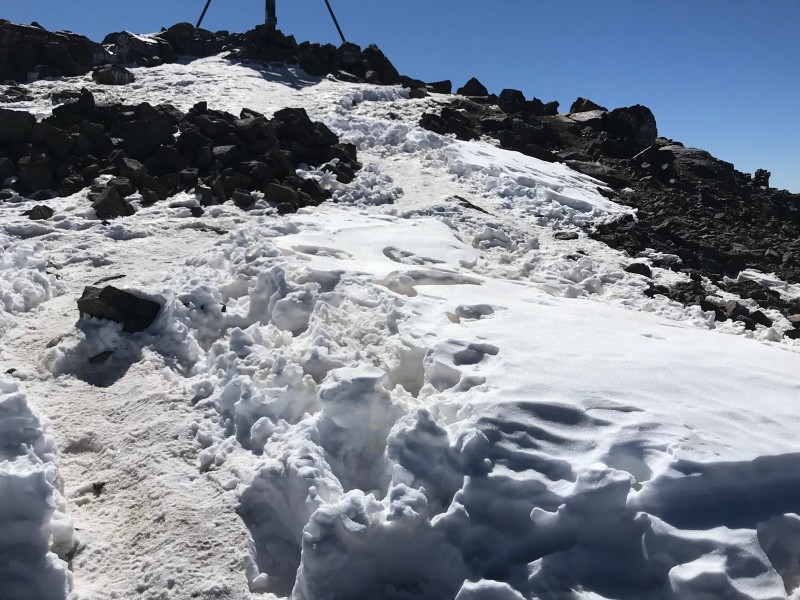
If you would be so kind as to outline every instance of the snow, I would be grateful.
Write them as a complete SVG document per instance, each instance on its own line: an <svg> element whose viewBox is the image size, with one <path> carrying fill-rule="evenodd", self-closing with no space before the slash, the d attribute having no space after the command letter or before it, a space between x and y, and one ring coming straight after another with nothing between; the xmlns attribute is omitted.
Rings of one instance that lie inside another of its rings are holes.
<svg viewBox="0 0 800 600"><path fill-rule="evenodd" d="M35 203L18 198L3 207L0 320L2 384L0 435L3 447L1 501L32 510L31 518L12 515L11 525L25 524L19 538L0 537L0 558L30 544L20 579L0 567L0 582L39 581L52 598L184 598L405 599L800 598L800 475L798 343L780 338L782 323L753 332L661 297L647 298L645 278L622 270L632 259L587 237L583 228L630 212L599 194L601 183L567 168L496 148L485 141L462 142L417 128L419 115L447 97L412 100L404 90L310 78L295 69L232 64L216 57L137 71L137 82L124 90L96 87L89 78L32 83L34 101L14 106L47 114L49 91L87 86L101 99L176 103L183 110L200 100L233 113L245 107L265 112L299 104L357 146L364 168L349 187L316 170L302 171L334 190L334 201L281 218L262 202L248 213L226 204L192 218L186 193L105 225L86 210L85 193L43 202L56 210L56 217L34 226L21 214ZM78 316L74 303L84 286L103 280L157 300L163 308L156 322L145 332L127 335L115 324ZM744 273L790 296L798 292L770 274ZM673 284L684 276L654 267L655 282Z"/></svg>

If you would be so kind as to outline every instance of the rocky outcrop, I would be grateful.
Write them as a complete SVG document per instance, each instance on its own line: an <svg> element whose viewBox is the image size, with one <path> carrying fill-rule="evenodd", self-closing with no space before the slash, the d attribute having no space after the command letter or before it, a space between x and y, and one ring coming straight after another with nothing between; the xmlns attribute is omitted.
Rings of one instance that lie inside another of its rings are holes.
<svg viewBox="0 0 800 600"><path fill-rule="evenodd" d="M504 90L497 98L458 98L437 113L423 114L420 126L467 141L485 135L497 139L502 147L544 160L562 162L605 183L602 193L616 202L638 208L637 219L629 218L591 228L590 235L635 257L649 248L677 258L657 265L678 270L727 289L745 268L775 273L787 282L800 283L800 196L769 188L769 173L760 170L754 178L706 152L658 136L656 120L649 108L640 105L609 110L579 97L568 115L547 115L515 90ZM769 322L759 311L727 311L719 304L705 302L710 291L696 281L689 294L686 287L653 287L651 293L662 293L681 302L700 305L714 312L718 320L739 319L749 328ZM775 308L788 317L800 313L800 307L758 286L762 293L747 296L766 308ZM645 269L636 262L629 268L645 276Z"/></svg>
<svg viewBox="0 0 800 600"><path fill-rule="evenodd" d="M140 193L142 205L155 203L179 192L194 190L203 205L233 200L244 209L256 202L252 192L261 192L281 213L294 212L300 207L317 205L329 196L314 180L303 180L295 174L300 163L324 167L342 182L351 182L360 167L354 145L339 143L339 138L323 124L311 121L304 109L280 109L271 120L247 108L238 116L210 109L202 102L185 114L168 105L96 105L92 94L85 90L71 102L55 107L53 115L38 123L27 113L0 109L0 174L17 178L10 190L23 194L68 195L92 185L89 199L98 218L109 219L134 214L130 196ZM276 195L275 189L292 191Z"/></svg>
<svg viewBox="0 0 800 600"><path fill-rule="evenodd" d="M101 45L94 42L83 36L64 31L50 32L40 27L14 24L0 18L0 81L7 80L25 82L30 78L65 76L74 76L88 72L95 66L113 62L113 56Z"/></svg>
<svg viewBox="0 0 800 600"><path fill-rule="evenodd" d="M124 67L116 65L103 65L95 69L92 73L92 77L95 82L105 85L126 85L134 82L135 78L134 74Z"/></svg>

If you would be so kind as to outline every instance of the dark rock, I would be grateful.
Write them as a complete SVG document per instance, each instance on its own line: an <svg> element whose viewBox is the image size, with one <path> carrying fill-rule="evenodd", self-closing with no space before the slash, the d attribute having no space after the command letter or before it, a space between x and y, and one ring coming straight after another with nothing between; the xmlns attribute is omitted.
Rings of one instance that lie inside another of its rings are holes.
<svg viewBox="0 0 800 600"><path fill-rule="evenodd" d="M503 89L498 98L498 106L504 111L510 113L518 112L525 107L526 101L524 94L521 91L513 89Z"/></svg>
<svg viewBox="0 0 800 600"><path fill-rule="evenodd" d="M137 332L147 329L154 321L161 309L161 305L157 302L140 297L132 293L110 286L100 288L87 285L77 303L80 314L113 321L122 324L124 332Z"/></svg>
<svg viewBox="0 0 800 600"><path fill-rule="evenodd" d="M126 85L134 82L135 78L134 74L124 67L117 65L103 65L95 69L92 73L92 79L99 84L108 85Z"/></svg>
<svg viewBox="0 0 800 600"><path fill-rule="evenodd" d="M13 161L8 158L4 157L0 157L0 185L2 185L5 180L16 175L16 167Z"/></svg>
<svg viewBox="0 0 800 600"><path fill-rule="evenodd" d="M98 194L91 197L92 203L92 207L95 211L97 217L104 220L124 216L130 216L135 214L135 210L130 203L120 197L116 189L112 187L108 187Z"/></svg>
<svg viewBox="0 0 800 600"><path fill-rule="evenodd" d="M754 174L753 183L754 186L759 187L768 188L771 175L769 171L762 169L757 169Z"/></svg>
<svg viewBox="0 0 800 600"><path fill-rule="evenodd" d="M278 204L295 204L298 198L297 191L276 183L270 183L265 186L264 190L265 197L267 201L274 202Z"/></svg>
<svg viewBox="0 0 800 600"><path fill-rule="evenodd" d="M557 100L542 104L541 113L539 113L543 116L554 116L558 114L558 109L560 104Z"/></svg>
<svg viewBox="0 0 800 600"><path fill-rule="evenodd" d="M398 71L384 54L377 46L373 44L367 47L362 54L362 58L369 64L369 69L375 72L378 77L377 82L386 85L394 85L400 83L400 76Z"/></svg>
<svg viewBox="0 0 800 600"><path fill-rule="evenodd" d="M167 42L176 54L195 57L207 57L220 53L224 46L224 38L206 30L197 28L186 22L177 24L153 36Z"/></svg>
<svg viewBox="0 0 800 600"><path fill-rule="evenodd" d="M559 231L554 234L554 239L565 241L574 240L578 239L579 235L575 232L567 231Z"/></svg>
<svg viewBox="0 0 800 600"><path fill-rule="evenodd" d="M31 114L27 112L0 108L0 143L17 143L30 141L36 121L35 117Z"/></svg>
<svg viewBox="0 0 800 600"><path fill-rule="evenodd" d="M457 93L464 96L485 97L489 95L487 88L476 78L473 77L462 87L457 90Z"/></svg>
<svg viewBox="0 0 800 600"><path fill-rule="evenodd" d="M28 191L35 191L49 188L53 185L52 166L50 159L43 153L23 157L18 161L17 168L20 181Z"/></svg>
<svg viewBox="0 0 800 600"><path fill-rule="evenodd" d="M432 82L427 84L427 88L432 92L442 94L452 94L452 82L449 80L444 80L442 81Z"/></svg>
<svg viewBox="0 0 800 600"><path fill-rule="evenodd" d="M131 181L137 186L147 174L147 170L143 164L136 160L131 158L123 157L119 163L119 172L121 176L126 178Z"/></svg>
<svg viewBox="0 0 800 600"><path fill-rule="evenodd" d="M357 77L364 77L366 73L367 67L360 47L350 42L344 42L338 49L339 68Z"/></svg>
<svg viewBox="0 0 800 600"><path fill-rule="evenodd" d="M252 207L255 203L254 197L248 192L243 190L238 189L233 192L231 198L235 205L240 208L245 209Z"/></svg>
<svg viewBox="0 0 800 600"><path fill-rule="evenodd" d="M0 80L11 80L26 83L29 73L38 71L40 76L56 75L75 76L86 73L97 65L112 62L112 56L105 48L83 36L66 31L49 32L40 27L13 24L4 20L0 20Z"/></svg>
<svg viewBox="0 0 800 600"><path fill-rule="evenodd" d="M609 110L585 98L579 97L571 106L569 113L576 113L592 111L605 111Z"/></svg>
<svg viewBox="0 0 800 600"><path fill-rule="evenodd" d="M31 209L22 213L27 216L32 220L46 220L53 216L54 212L52 208L44 205L36 205Z"/></svg>
<svg viewBox="0 0 800 600"><path fill-rule="evenodd" d="M174 140L173 135L176 130L175 125L167 118L157 118L152 120L136 120L125 124L122 131L122 136L124 140L124 149L131 157L140 160L145 159L163 144L169 144Z"/></svg>
<svg viewBox="0 0 800 600"><path fill-rule="evenodd" d="M335 46L329 44L323 45L316 43L306 43L299 46L300 55L299 60L299 66L308 74L314 76L322 76L334 72L338 69L339 61L339 55Z"/></svg>
<svg viewBox="0 0 800 600"><path fill-rule="evenodd" d="M124 177L115 177L108 181L106 185L110 188L114 188L121 198L127 197L135 192L135 188L129 179Z"/></svg>
<svg viewBox="0 0 800 600"><path fill-rule="evenodd" d="M644 276L650 278L652 277L652 272L650 268L647 264L639 262L634 262L625 267L624 270L627 272Z"/></svg>
<svg viewBox="0 0 800 600"><path fill-rule="evenodd" d="M636 146L643 148L654 143L658 134L655 118L649 108L639 105L616 109L604 115L604 128L608 131L623 138Z"/></svg>
<svg viewBox="0 0 800 600"><path fill-rule="evenodd" d="M147 66L153 66L152 60L159 59L164 62L173 62L177 59L175 52L168 41L156 36L141 35L123 31L118 36L114 48L114 53L124 62L131 62Z"/></svg>

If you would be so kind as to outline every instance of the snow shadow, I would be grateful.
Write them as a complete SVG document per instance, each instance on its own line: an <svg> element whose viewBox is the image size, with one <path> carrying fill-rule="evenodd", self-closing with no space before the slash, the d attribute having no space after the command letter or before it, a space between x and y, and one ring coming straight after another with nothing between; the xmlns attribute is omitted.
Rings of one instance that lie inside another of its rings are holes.
<svg viewBox="0 0 800 600"><path fill-rule="evenodd" d="M266 80L274 83L278 83L296 90L300 90L317 85L323 80L323 78L309 75L298 66L290 66L279 63L272 63L264 65L244 60L228 59L231 63L251 70L259 74Z"/></svg>
<svg viewBox="0 0 800 600"><path fill-rule="evenodd" d="M781 455L759 457L750 462L735 462L704 464L680 460L670 472L645 484L636 504L638 509L657 516L678 529L710 529L723 526L733 529L754 529L760 524L777 515L800 512L800 452Z"/></svg>

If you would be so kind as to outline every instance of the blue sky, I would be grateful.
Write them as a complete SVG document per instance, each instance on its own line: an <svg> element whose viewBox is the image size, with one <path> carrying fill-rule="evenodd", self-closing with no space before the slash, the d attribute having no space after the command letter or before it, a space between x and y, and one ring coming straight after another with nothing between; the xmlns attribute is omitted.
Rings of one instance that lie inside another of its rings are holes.
<svg viewBox="0 0 800 600"><path fill-rule="evenodd" d="M800 193L800 2L796 0L494 0L409 0L401 1L331 0L347 37L362 46L376 42L403 73L425 80L451 79L458 87L474 74L493 92L509 86L546 101L559 100L565 110L577 96L584 96L610 108L641 103L654 111L661 135L708 150L748 173L763 167L773 172L772 184ZM36 20L49 29L71 29L98 40L109 32L124 29L147 33L180 21L196 21L206 0L31 0L4 0L0 16L19 23ZM323 0L277 0L280 28L302 40L339 43ZM204 25L210 29L246 30L263 20L263 0L213 0Z"/></svg>

